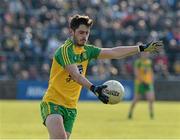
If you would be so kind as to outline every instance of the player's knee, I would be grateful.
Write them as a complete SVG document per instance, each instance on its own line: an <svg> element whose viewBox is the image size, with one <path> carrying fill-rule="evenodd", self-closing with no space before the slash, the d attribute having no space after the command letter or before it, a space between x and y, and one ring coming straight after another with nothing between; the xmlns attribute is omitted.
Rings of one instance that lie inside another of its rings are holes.
<svg viewBox="0 0 180 140"><path fill-rule="evenodd" d="M54 133L53 136L50 137L53 139L67 139L67 137L66 133L62 132L56 132L58 133Z"/></svg>
<svg viewBox="0 0 180 140"><path fill-rule="evenodd" d="M139 101L139 97L138 99L137 97L133 99L133 102L136 103Z"/></svg>
<svg viewBox="0 0 180 140"><path fill-rule="evenodd" d="M66 133L64 129L63 123L63 119L62 116L53 114L51 115L49 115L46 120L46 126L48 130L50 138L53 139L67 139L67 137Z"/></svg>
<svg viewBox="0 0 180 140"><path fill-rule="evenodd" d="M152 98L149 100L152 104L154 101L154 99Z"/></svg>
<svg viewBox="0 0 180 140"><path fill-rule="evenodd" d="M154 99L155 98L152 97L148 98L148 101L151 103L155 102L154 101Z"/></svg>
<svg viewBox="0 0 180 140"><path fill-rule="evenodd" d="M66 133L60 130L61 129L57 129L55 130L54 128L54 131L49 131L49 135L51 139L67 139L67 137Z"/></svg>
<svg viewBox="0 0 180 140"><path fill-rule="evenodd" d="M149 98L149 100L150 102L154 102L155 98L153 96Z"/></svg>

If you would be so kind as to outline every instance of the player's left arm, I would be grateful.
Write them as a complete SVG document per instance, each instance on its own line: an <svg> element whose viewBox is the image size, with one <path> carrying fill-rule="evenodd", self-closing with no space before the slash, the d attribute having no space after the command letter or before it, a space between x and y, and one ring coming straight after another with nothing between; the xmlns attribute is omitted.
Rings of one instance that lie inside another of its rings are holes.
<svg viewBox="0 0 180 140"><path fill-rule="evenodd" d="M161 49L163 45L162 41L153 41L155 42L151 42L147 44L144 44L132 46L120 46L112 48L102 48L100 53L98 57L98 58L103 59L117 59L122 58L133 55L134 54L136 54L143 51L148 52L157 52Z"/></svg>

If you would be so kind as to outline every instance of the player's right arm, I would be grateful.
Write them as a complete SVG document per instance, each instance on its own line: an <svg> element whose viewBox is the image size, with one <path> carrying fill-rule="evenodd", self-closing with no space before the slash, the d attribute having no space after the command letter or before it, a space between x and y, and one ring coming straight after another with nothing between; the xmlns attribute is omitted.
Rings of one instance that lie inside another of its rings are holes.
<svg viewBox="0 0 180 140"><path fill-rule="evenodd" d="M85 77L81 74L80 73L76 64L69 64L71 65L66 65L65 68L66 71L70 74L72 79L74 80L79 84L89 89L90 89L90 88L93 84Z"/></svg>
<svg viewBox="0 0 180 140"><path fill-rule="evenodd" d="M69 49L73 44L71 40L69 39L65 41L65 44L59 48L57 50L55 53L55 58L58 63L71 75L71 78L81 85L89 89L93 85L87 78L80 74L80 73L76 64L76 63L73 58L73 54L71 50L72 49Z"/></svg>

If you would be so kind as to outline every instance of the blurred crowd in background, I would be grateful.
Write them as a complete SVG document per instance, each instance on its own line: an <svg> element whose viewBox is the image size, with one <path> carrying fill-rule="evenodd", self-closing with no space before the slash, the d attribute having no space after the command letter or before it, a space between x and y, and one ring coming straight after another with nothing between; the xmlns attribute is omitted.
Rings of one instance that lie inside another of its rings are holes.
<svg viewBox="0 0 180 140"><path fill-rule="evenodd" d="M158 54L151 55L156 79L179 79L180 71L180 0L1 0L0 9L0 79L42 80L48 80L52 57L55 50L69 37L68 24L68 18L76 13L87 15L95 20L91 32L89 42L99 47L114 47L120 45L134 45L140 43L146 43L153 40L163 40L164 44L164 51L162 51ZM92 76L95 78L101 79L113 76L123 79L133 79L133 64L135 59L140 56L136 55L125 59L115 60L104 60L92 61L89 66L87 73L88 76Z"/></svg>

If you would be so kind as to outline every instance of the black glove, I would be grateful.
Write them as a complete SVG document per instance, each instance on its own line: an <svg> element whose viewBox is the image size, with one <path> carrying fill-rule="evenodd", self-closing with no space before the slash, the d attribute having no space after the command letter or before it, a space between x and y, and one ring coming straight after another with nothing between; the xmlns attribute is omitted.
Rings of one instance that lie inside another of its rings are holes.
<svg viewBox="0 0 180 140"><path fill-rule="evenodd" d="M147 52L158 52L163 46L163 42L161 41L153 41L147 44L143 44L139 45L140 52L144 51Z"/></svg>
<svg viewBox="0 0 180 140"><path fill-rule="evenodd" d="M100 100L105 104L107 104L109 101L109 97L102 92L103 90L103 89L107 88L107 85L103 85L97 86L92 85L90 88L90 89L98 98Z"/></svg>

